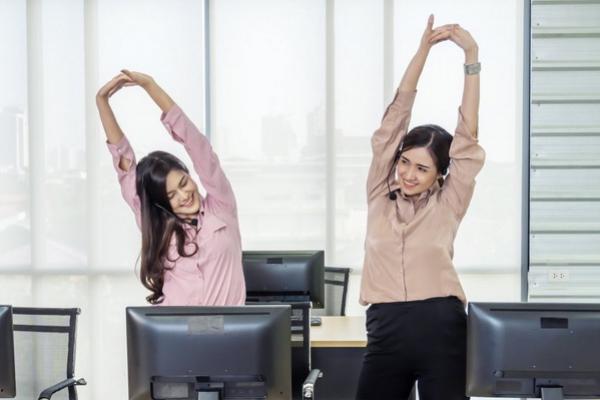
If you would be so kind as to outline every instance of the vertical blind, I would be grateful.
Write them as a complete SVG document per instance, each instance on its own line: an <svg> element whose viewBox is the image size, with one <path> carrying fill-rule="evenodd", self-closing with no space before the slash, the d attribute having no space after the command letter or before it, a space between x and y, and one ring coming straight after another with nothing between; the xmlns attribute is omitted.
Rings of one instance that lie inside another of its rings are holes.
<svg viewBox="0 0 600 400"><path fill-rule="evenodd" d="M600 36L600 1L532 0L531 5L531 105L530 138L530 246L529 294L531 299L568 299L598 301L600 297Z"/></svg>

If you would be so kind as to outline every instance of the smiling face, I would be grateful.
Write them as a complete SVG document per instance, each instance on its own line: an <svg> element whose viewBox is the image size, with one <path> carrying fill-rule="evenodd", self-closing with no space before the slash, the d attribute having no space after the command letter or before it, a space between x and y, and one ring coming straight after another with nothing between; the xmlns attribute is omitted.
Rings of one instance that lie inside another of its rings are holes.
<svg viewBox="0 0 600 400"><path fill-rule="evenodd" d="M427 148L423 147L416 147L402 152L398 162L397 171L398 180L402 191L406 196L415 196L429 189L434 183L439 176L435 161L432 157Z"/></svg>
<svg viewBox="0 0 600 400"><path fill-rule="evenodd" d="M168 174L166 178L166 190L170 205L174 213L181 218L191 218L197 215L199 211L201 202L201 197L199 193L197 185L189 175L185 171L177 169L172 169Z"/></svg>

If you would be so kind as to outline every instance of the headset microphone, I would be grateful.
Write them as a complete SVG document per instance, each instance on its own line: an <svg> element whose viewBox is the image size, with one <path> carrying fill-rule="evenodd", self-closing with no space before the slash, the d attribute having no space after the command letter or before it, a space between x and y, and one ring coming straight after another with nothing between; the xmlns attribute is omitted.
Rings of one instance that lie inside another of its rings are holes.
<svg viewBox="0 0 600 400"><path fill-rule="evenodd" d="M153 205L174 218L179 221L193 226L196 227L198 226L198 220L197 218L193 218L189 220L181 218L164 207L157 203L153 203Z"/></svg>
<svg viewBox="0 0 600 400"><path fill-rule="evenodd" d="M395 156L391 167L386 178L386 182L388 187L388 197L391 201L395 201L397 199L397 195L395 191L392 191L389 182L390 175L391 175L400 157L401 151L401 146L400 149L397 151Z"/></svg>

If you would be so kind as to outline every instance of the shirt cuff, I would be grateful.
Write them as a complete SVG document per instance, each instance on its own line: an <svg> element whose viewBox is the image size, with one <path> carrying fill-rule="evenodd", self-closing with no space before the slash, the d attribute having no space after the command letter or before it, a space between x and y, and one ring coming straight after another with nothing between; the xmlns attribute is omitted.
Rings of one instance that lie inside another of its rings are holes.
<svg viewBox="0 0 600 400"><path fill-rule="evenodd" d="M114 144L110 143L107 140L106 144L109 151L113 156L114 157L120 157L124 155L130 153L128 152L132 150L130 144L128 140L124 135L123 137L118 143Z"/></svg>
<svg viewBox="0 0 600 400"><path fill-rule="evenodd" d="M118 143L114 144L106 142L107 147L113 158L113 163L115 168L119 174L119 176L124 175L130 172L133 168L129 168L129 171L122 170L119 166L122 157L131 160L132 166L135 161L135 157L131 146L126 136L124 136Z"/></svg>

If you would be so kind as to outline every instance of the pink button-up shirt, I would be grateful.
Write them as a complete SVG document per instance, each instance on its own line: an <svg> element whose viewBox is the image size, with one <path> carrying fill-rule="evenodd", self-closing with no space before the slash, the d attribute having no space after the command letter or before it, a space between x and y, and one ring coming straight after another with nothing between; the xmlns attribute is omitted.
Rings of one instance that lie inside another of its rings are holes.
<svg viewBox="0 0 600 400"><path fill-rule="evenodd" d="M193 163L194 168L208 194L202 200L198 223L198 228L188 224L184 225L188 239L185 246L186 253L194 252L194 243L199 247L194 255L187 257L180 256L177 251L175 235L172 238L165 265L162 305L244 305L246 296L245 283L242 266L242 252L236 202L232 188L221 167L218 159L206 137L202 134L176 104L166 114L161 115L161 120L174 139L183 144ZM137 224L141 227L140 201L136 191L136 165L134 152L127 138L123 138L117 145L108 144L124 198L134 212ZM122 157L133 161L127 172L118 167Z"/></svg>
<svg viewBox="0 0 600 400"><path fill-rule="evenodd" d="M361 304L411 301L437 297L456 296L466 304L466 299L452 261L454 240L460 223L466 212L473 194L476 176L484 165L485 153L467 127L459 110L458 123L449 153L451 160L447 176L441 189L437 183L414 199L399 193L395 201L389 200L387 181L389 173L392 191L399 188L390 172L395 154L402 139L407 131L416 92L399 92L385 114L381 126L372 137L373 158L367 181L368 212L364 262L359 300Z"/></svg>

